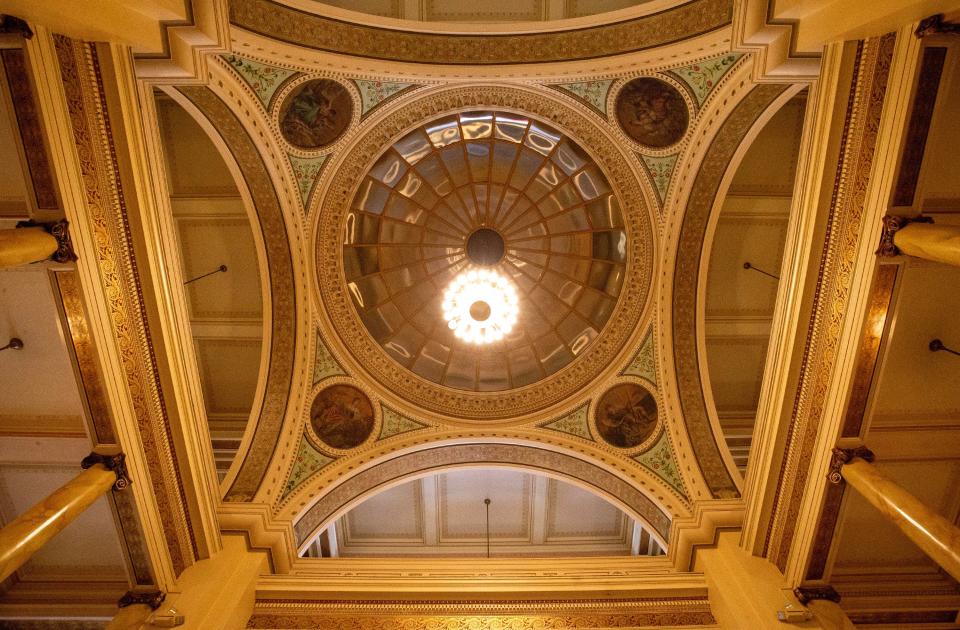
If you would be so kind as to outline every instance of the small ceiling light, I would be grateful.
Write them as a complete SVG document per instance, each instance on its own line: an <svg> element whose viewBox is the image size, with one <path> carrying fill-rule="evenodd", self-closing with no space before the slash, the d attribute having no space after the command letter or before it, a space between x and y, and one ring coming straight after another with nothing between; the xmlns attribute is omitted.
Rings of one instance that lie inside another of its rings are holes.
<svg viewBox="0 0 960 630"><path fill-rule="evenodd" d="M487 269L471 269L456 277L445 292L442 307L444 318L450 328L459 339L474 344L487 344L501 340L510 332L516 322L518 314L518 299L516 291L511 282L497 272Z"/></svg>

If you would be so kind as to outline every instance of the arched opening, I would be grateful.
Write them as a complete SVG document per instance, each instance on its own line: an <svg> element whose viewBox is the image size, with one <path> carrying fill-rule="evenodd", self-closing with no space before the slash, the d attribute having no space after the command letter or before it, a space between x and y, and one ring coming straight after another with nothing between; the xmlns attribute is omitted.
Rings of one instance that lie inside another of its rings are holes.
<svg viewBox="0 0 960 630"><path fill-rule="evenodd" d="M156 91L155 100L162 142L173 223L179 244L180 262L195 354L218 479L223 482L241 445L248 422L263 394L258 390L264 365L264 313L266 308L263 291L261 238L251 221L244 199L230 169L214 143L188 111L166 94Z"/></svg>
<svg viewBox="0 0 960 630"><path fill-rule="evenodd" d="M664 550L648 530L618 507L598 494L553 476L511 467L469 467L449 469L408 480L371 495L350 509L321 531L303 552L303 557L411 557L432 558L455 557L510 557L649 556L662 555Z"/></svg>
<svg viewBox="0 0 960 630"><path fill-rule="evenodd" d="M786 102L770 119L755 137L737 168L720 206L712 235L704 296L704 334L707 370L714 406L726 444L741 475L746 471L771 328L791 204L807 99L805 91Z"/></svg>

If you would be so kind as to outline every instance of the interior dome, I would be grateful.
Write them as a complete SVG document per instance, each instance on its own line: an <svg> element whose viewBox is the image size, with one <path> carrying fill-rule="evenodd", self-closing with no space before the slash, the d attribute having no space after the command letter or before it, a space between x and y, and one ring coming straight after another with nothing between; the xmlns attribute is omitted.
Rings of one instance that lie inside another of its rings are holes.
<svg viewBox="0 0 960 630"><path fill-rule="evenodd" d="M446 387L475 392L503 391L537 383L564 368L589 349L613 313L626 273L627 237L619 203L604 172L574 141L547 125L514 113L481 112L452 115L422 125L389 147L362 178L346 218L343 246L344 275L354 308L370 336L396 362L426 380ZM495 271L514 284L520 310L515 324L501 340L479 346L457 337L444 318L442 303L445 290L462 274L477 267Z"/></svg>

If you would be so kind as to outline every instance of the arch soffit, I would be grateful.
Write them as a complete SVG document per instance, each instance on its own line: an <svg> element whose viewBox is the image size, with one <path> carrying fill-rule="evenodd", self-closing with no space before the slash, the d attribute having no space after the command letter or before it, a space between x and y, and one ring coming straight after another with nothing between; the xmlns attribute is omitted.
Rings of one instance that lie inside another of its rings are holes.
<svg viewBox="0 0 960 630"><path fill-rule="evenodd" d="M712 117L720 120L719 124L707 118L698 133L702 147L694 145L677 177L692 178L686 199L674 199L675 208L665 210L666 216L679 217L667 227L658 317L662 330L660 348L668 364L663 366L676 377L669 379L673 387L664 387L664 397L669 399L671 408L675 401L687 433L684 443L689 443L703 479L713 498L729 498L739 496L739 476L724 444L705 373L706 362L703 350L701 278L705 276L704 248L710 227L717 219L711 215L722 205L717 203L754 135L787 99L801 88L787 84L753 84L749 79L749 69L746 65L730 80L739 82L726 92L731 96L731 105L715 112ZM734 99L738 91L743 95Z"/></svg>
<svg viewBox="0 0 960 630"><path fill-rule="evenodd" d="M265 265L269 281L263 292L268 295L270 329L264 340L269 346L265 372L260 375L262 394L259 407L254 407L241 445L224 487L224 498L228 501L248 501L253 499L266 475L269 462L275 452L286 417L300 406L291 394L303 388L296 385L307 378L296 368L304 362L297 357L304 356L311 340L297 321L309 321L309 301L306 297L307 280L296 220L290 217L291 202L281 198L271 176L271 168L265 163L262 148L232 108L211 86L180 86L169 91L204 128L215 132L214 145L226 149L242 180L237 184L248 191L256 216L265 251Z"/></svg>
<svg viewBox="0 0 960 630"><path fill-rule="evenodd" d="M672 519L676 516L687 514L686 508L674 505L676 512L652 500L646 491L603 466L592 457L528 440L522 441L514 438L509 441L473 440L432 441L413 449L395 449L367 467L355 469L353 473L334 482L317 477L297 492L298 496L310 495L311 490L320 492L307 506L292 517L294 535L299 548L303 548L324 528L351 508L372 496L391 487L416 478L460 467L506 467L524 469L564 480L599 495L642 523L665 548L669 542ZM648 480L663 485L648 474Z"/></svg>
<svg viewBox="0 0 960 630"><path fill-rule="evenodd" d="M403 23L388 24L388 20L370 19L370 23L362 24L307 10L276 0L234 0L230 5L230 21L233 29L255 33L264 38L286 43L302 48L382 62L453 66L527 65L598 59L626 55L661 47L729 27L733 18L732 5L728 0L691 0L683 3L661 2L648 9L615 13L605 24L603 16L595 16L582 22L574 21L561 30L539 31L529 25L512 32L464 32L462 26L449 33L443 26L413 29Z"/></svg>

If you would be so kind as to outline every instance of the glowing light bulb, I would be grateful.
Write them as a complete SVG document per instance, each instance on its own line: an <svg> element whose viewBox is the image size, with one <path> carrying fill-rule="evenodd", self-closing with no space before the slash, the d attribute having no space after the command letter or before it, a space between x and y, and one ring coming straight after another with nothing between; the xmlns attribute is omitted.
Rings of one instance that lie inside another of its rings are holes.
<svg viewBox="0 0 960 630"><path fill-rule="evenodd" d="M449 327L459 339L477 345L487 344L502 340L512 329L516 322L519 310L516 290L510 281L495 271L486 269L470 269L456 277L444 293L442 304L443 315Z"/></svg>

